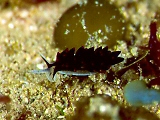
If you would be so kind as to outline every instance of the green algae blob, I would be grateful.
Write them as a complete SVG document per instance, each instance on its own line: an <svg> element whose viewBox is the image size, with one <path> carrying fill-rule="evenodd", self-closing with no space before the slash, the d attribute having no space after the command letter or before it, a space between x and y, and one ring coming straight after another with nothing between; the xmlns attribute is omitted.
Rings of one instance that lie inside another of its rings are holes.
<svg viewBox="0 0 160 120"><path fill-rule="evenodd" d="M112 4L110 3L106 0L86 0L85 2L81 3L78 4L72 7L67 11L65 12L56 25L53 37L54 42L56 46L57 47L61 49L70 48L74 48L72 47L79 48L80 46L84 46L88 43L93 43L95 42L99 44L104 44L110 47L114 47L112 46L115 45L117 40L121 40L124 38L126 22L125 21L120 13L119 9Z"/></svg>

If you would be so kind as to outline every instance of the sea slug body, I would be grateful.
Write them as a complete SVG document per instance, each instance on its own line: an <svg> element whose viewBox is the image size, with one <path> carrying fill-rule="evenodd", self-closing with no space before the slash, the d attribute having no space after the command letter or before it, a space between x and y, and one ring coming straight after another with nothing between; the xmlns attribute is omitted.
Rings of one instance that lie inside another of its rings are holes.
<svg viewBox="0 0 160 120"><path fill-rule="evenodd" d="M49 63L42 54L41 56L43 60L44 60L48 67L47 69L39 70L34 70L30 72L35 73L47 73L49 80L55 79L54 78L55 74L58 72L61 74L71 75L78 76L87 76L93 74L97 72L104 72L110 68L111 66L121 62L125 59L122 58L117 56L120 54L120 51L116 51L112 52L108 50L108 47L103 47L105 48L100 47L94 50L94 48L93 47L88 49L83 47L80 47L75 53L75 48L70 49L66 49L62 52L60 53L58 52L57 54L56 61L52 63Z"/></svg>

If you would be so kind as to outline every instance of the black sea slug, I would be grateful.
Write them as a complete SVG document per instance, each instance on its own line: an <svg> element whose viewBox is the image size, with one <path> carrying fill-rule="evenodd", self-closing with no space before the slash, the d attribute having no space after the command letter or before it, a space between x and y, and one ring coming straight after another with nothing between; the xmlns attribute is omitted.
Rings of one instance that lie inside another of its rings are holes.
<svg viewBox="0 0 160 120"><path fill-rule="evenodd" d="M57 72L58 72L61 74L63 74L75 76L86 76L94 74L98 72L104 72L110 68L111 66L121 62L125 59L122 58L117 56L121 53L120 51L116 51L112 52L108 50L108 47L103 47L105 48L100 47L94 50L94 48L93 47L88 49L83 47L81 47L76 51L75 52L75 48L70 49L66 49L62 52L60 53L58 52L56 57L56 61L52 63L50 63L46 60L44 56L42 54L41 56L47 65L48 68L47 69L39 70L33 70L30 72L35 73L47 73L48 78L50 81L54 81L54 77Z"/></svg>

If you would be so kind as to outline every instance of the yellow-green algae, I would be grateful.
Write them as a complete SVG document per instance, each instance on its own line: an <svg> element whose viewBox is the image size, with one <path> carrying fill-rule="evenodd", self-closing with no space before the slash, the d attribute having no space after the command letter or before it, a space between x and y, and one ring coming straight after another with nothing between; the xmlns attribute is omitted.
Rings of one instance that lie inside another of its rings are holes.
<svg viewBox="0 0 160 120"><path fill-rule="evenodd" d="M57 25L56 25L53 37L56 47L61 48L59 49L72 48L74 47L77 48L84 46L89 43L92 44L96 42L97 43L111 47L117 43L117 40L123 40L124 38L126 27L126 22L122 15L121 14L119 9L112 3L107 0L85 0L84 2L80 2L80 3L72 7L64 13L60 19L58 21Z"/></svg>
<svg viewBox="0 0 160 120"><path fill-rule="evenodd" d="M120 80L115 80L116 82L108 84L108 83L104 76L100 74L92 78L87 78L83 81L79 78L61 76L58 80L54 83L49 82L44 75L34 75L26 72L29 70L44 66L43 62L38 54L39 52L46 56L51 62L55 57L58 50L51 46L52 40L53 28L53 24L55 24L58 18L67 7L65 6L71 6L70 1L62 0L62 3L58 4L56 3L44 3L39 5L33 6L26 8L20 8L15 5L14 9L9 8L1 10L0 19L0 52L1 60L0 69L0 92L4 95L11 97L11 102L8 104L0 104L0 120L14 120L18 119L21 115L28 111L32 112L26 116L26 120L40 120L67 119L66 116L74 115L76 106L74 103L79 100L83 95L87 97L96 94L106 94L110 95L114 99L115 99L125 107L128 107L123 97L122 86L116 81L123 81L123 84L135 76L138 76L138 74L134 72L126 72L127 76ZM119 6L124 5L123 10L125 17L132 21L131 26L135 25L139 25L140 31L135 30L137 29L131 29L135 38L135 42L143 44L148 42L145 36L149 35L148 30L149 32L148 24L149 26L152 17L154 17L155 13L158 9L160 5L159 0L147 1L134 1L134 7L132 2L128 0L121 0L116 1L112 0L114 2ZM160 114L159 105L156 104L154 105L140 107L140 111L132 107L128 109L134 110L127 115L138 115L137 119L141 119L143 115L146 115L146 110L142 109L145 107L150 112L149 116L154 116L151 114L156 114L160 119ZM121 44L116 48L122 51L122 55L126 58L132 56L130 52L130 48L136 47L132 45L128 50L126 43ZM6 52L7 49L11 44L13 52ZM75 0L71 1L75 4ZM115 68L122 68L119 66Z"/></svg>

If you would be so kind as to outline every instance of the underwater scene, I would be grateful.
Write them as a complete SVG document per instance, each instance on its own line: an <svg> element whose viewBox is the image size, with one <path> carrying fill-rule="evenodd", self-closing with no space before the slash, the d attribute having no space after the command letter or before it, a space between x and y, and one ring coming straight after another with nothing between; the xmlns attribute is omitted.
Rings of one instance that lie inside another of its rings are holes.
<svg viewBox="0 0 160 120"><path fill-rule="evenodd" d="M159 0L69 0L0 0L0 91L0 120L160 120L160 4Z"/></svg>

